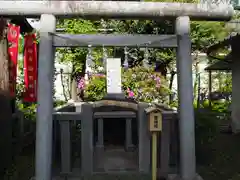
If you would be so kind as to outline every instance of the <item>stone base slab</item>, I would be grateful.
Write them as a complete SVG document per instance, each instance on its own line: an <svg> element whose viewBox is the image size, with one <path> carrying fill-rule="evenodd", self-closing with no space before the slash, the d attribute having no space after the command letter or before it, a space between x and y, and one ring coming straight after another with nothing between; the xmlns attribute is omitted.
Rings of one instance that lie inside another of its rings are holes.
<svg viewBox="0 0 240 180"><path fill-rule="evenodd" d="M203 179L200 175L196 174L196 176L192 179L183 179L179 176L181 175L175 174L169 174L167 180L203 180Z"/></svg>

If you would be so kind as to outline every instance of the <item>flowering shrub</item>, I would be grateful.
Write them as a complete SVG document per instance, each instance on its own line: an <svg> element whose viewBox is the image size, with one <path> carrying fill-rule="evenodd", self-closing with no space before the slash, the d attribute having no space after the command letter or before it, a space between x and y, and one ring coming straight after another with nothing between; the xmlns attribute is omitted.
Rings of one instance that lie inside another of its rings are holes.
<svg viewBox="0 0 240 180"><path fill-rule="evenodd" d="M137 101L163 103L167 103L167 98L170 92L168 88L167 83L164 77L163 77L158 73L154 72L154 68L146 68L140 66L132 68L122 70L122 88L125 93L126 97L133 99ZM85 99L89 101L94 101L102 99L106 94L106 78L104 74L96 74L90 76L89 82L85 85Z"/></svg>
<svg viewBox="0 0 240 180"><path fill-rule="evenodd" d="M89 81L90 82L86 83L84 91L85 98L83 98L87 101L95 101L100 100L105 96L106 92L106 78L104 74L95 74L90 76L89 77Z"/></svg>
<svg viewBox="0 0 240 180"><path fill-rule="evenodd" d="M167 83L164 77L161 76L160 73L156 73L153 68L146 68L139 66L130 69L126 69L123 71L122 80L122 84L123 88L125 91L127 96L135 99L138 101L146 102L167 103L167 96L168 96L170 92L168 88Z"/></svg>

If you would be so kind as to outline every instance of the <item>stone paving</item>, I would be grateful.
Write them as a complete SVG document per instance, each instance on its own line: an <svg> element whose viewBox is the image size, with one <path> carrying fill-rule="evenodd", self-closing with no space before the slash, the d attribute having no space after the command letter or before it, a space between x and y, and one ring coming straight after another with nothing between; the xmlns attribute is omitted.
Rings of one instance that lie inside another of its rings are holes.
<svg viewBox="0 0 240 180"><path fill-rule="evenodd" d="M131 152L127 152L122 148L114 147L116 148L112 148L104 150L96 150L95 157L95 158L97 161L96 165L95 163L94 171L96 172L100 172L119 171L123 172L130 171L137 171L138 167L137 152L135 151Z"/></svg>

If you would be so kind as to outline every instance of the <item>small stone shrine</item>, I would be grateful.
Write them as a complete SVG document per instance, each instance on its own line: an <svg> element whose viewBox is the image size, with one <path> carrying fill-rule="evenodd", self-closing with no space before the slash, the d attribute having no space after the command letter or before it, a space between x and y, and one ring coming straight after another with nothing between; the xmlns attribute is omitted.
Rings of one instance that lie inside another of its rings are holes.
<svg viewBox="0 0 240 180"><path fill-rule="evenodd" d="M106 72L107 70L107 95L103 100L91 103L85 103L81 105L82 118L81 121L82 126L81 135L81 150L82 158L81 156L82 172L84 174L91 174L94 172L139 172L149 174L150 170L151 140L151 136L148 127L147 115L145 110L150 106L146 103L138 103L133 100L124 98L121 88L121 60L117 58L109 58L107 61ZM174 118L172 110L164 113L163 127L163 131L161 135L161 140L159 146L162 150L159 150L159 165L161 173L164 177L168 172L170 148L170 138L171 124L169 120ZM107 134L107 136L114 136L114 131L122 135L123 135L124 143L119 146L110 146L106 143L106 131L111 131L113 134ZM116 122L122 122L119 124L124 124L124 128ZM105 129L107 123L112 125ZM118 131L120 129L123 131Z"/></svg>

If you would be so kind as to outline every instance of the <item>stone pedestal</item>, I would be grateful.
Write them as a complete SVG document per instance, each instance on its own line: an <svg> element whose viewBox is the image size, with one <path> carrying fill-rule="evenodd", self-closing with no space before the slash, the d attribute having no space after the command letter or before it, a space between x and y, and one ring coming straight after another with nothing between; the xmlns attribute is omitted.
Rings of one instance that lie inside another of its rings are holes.
<svg viewBox="0 0 240 180"><path fill-rule="evenodd" d="M132 143L132 120L131 118L127 118L126 121L126 125L125 129L126 127L125 143L125 147L126 151L132 151L134 147L134 145Z"/></svg>
<svg viewBox="0 0 240 180"><path fill-rule="evenodd" d="M102 99L115 99L120 100L125 99L125 97L124 93L107 93L105 97Z"/></svg>
<svg viewBox="0 0 240 180"><path fill-rule="evenodd" d="M98 131L97 137L97 141L98 139L96 147L99 149L103 149L104 147L104 136L103 129L104 131L103 123L103 119L102 118L97 120L98 121L97 124L98 130L97 133Z"/></svg>
<svg viewBox="0 0 240 180"><path fill-rule="evenodd" d="M81 106L82 110L81 131L81 166L82 164L81 172L84 177L88 177L87 176L92 174L93 170L93 155L94 151L93 142L93 118L92 113L93 115L93 109L92 104L88 103L86 103Z"/></svg>
<svg viewBox="0 0 240 180"><path fill-rule="evenodd" d="M151 144L151 137L148 129L148 125L147 116L144 109L148 107L148 104L144 103L139 103L138 106L138 116L137 114L138 120L138 133L139 139L138 150L139 155L138 159L139 167L139 172L148 174L150 172L151 160L150 162L151 154L151 148L150 150Z"/></svg>

